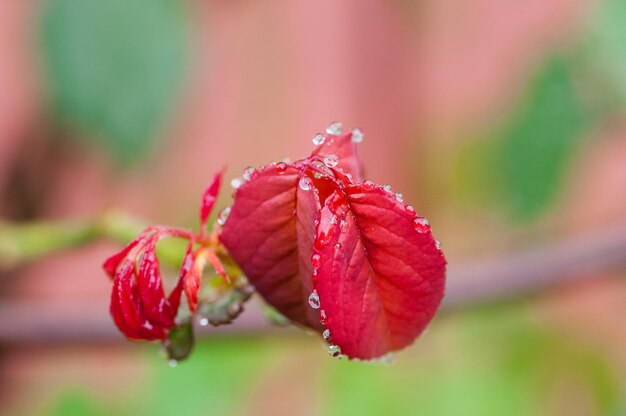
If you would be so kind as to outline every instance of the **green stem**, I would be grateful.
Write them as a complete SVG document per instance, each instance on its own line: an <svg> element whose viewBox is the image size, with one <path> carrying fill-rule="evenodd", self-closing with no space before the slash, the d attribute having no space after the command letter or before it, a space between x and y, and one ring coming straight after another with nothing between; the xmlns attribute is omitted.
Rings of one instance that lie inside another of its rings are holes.
<svg viewBox="0 0 626 416"><path fill-rule="evenodd" d="M138 234L145 226L143 222L126 214L116 211L108 211L103 214L94 218L84 219L37 221L22 223L15 223L0 221L0 271L10 269L56 252L82 246L102 238L107 238L124 243L128 242Z"/></svg>

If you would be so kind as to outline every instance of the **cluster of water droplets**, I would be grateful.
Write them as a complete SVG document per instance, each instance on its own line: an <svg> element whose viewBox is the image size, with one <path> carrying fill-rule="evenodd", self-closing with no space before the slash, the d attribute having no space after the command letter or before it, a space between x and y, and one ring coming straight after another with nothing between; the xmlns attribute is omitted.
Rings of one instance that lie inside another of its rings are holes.
<svg viewBox="0 0 626 416"><path fill-rule="evenodd" d="M393 195L397 201L403 204L406 213L413 218L413 226L416 232L420 234L425 234L432 231L429 221L425 217L418 216L414 207L405 203L404 202L404 195L401 193L394 193L392 189L391 185L385 185L380 188L386 192ZM369 180L365 180L362 185L363 189L368 190L372 190L378 186ZM435 245L438 250L441 250L441 244L439 240L435 239Z"/></svg>
<svg viewBox="0 0 626 416"><path fill-rule="evenodd" d="M319 253L315 252L311 255L312 277L312 281L313 289L308 298L308 302L310 307L320 312L320 322L324 328L322 332L322 338L329 344L327 351L330 356L340 359L343 357L340 347L332 342L332 337L330 329L326 328L329 319L324 309L321 309L321 303L319 295L316 289L318 278L318 270L322 264L322 259ZM336 231L345 231L348 222L344 220L338 220L336 216L332 216L329 222ZM317 244L322 247L330 243L330 234L324 238L320 237L317 238ZM337 242L334 247L336 251L341 248L341 244ZM319 226L319 221L315 220L315 225Z"/></svg>
<svg viewBox="0 0 626 416"><path fill-rule="evenodd" d="M316 133L313 137L312 141L315 146L320 146L327 142L331 144L333 140L333 136L338 136L342 134L344 127L342 123L337 121L331 123L327 126L325 131L326 135L322 133ZM351 132L351 141L354 143L361 143L364 138L364 134L362 130L358 128L354 128Z"/></svg>

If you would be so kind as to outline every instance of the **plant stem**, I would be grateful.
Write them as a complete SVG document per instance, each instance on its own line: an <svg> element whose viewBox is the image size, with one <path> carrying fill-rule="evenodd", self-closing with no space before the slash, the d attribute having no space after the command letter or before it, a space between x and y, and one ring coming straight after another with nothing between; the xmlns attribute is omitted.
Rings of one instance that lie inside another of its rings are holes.
<svg viewBox="0 0 626 416"><path fill-rule="evenodd" d="M102 238L109 238L124 243L128 242L144 228L144 223L126 214L116 211L108 211L101 215L90 219L79 219L56 221L36 221L24 223L13 223L0 221L0 271L5 271L18 266L27 262L33 261L56 252L86 245Z"/></svg>

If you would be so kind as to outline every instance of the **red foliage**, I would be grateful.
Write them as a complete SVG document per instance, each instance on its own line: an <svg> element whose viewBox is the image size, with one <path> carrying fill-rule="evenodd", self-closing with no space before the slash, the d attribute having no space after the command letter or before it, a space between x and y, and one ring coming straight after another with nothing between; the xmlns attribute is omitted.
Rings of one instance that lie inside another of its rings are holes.
<svg viewBox="0 0 626 416"><path fill-rule="evenodd" d="M360 131L342 134L336 122L325 135L317 134L314 140L316 147L310 157L292 163L282 162L269 164L257 170L250 168L243 174L246 181L236 190L233 206L224 211L210 237L206 235L205 224L217 196L222 174L218 173L203 195L200 213L201 231L197 234L171 228L151 227L119 253L105 262L104 269L115 278L110 310L118 327L127 337L135 339L164 339L174 325L182 291L186 293L189 309L193 315L198 307L198 292L205 263L210 263L230 284L230 280L216 253L218 239L265 300L292 321L320 332L330 344L328 353L362 359L373 359L410 345L432 320L444 294L446 261L425 219L417 216L414 208L404 204L402 195L368 181L363 182L355 145L362 137ZM190 240L175 290L165 298L155 251L157 241L166 234Z"/></svg>
<svg viewBox="0 0 626 416"><path fill-rule="evenodd" d="M223 228L220 239L261 295L273 306L292 321L324 332L324 337L333 342L329 351L333 356L342 353L352 358L371 359L410 345L432 319L443 297L445 282L445 259L425 220L415 216L415 209L402 203L402 196L368 181L360 183L360 168L350 134L316 136L318 144L310 157L291 164L269 165L260 169L257 175L237 190L231 213Z"/></svg>
<svg viewBox="0 0 626 416"><path fill-rule="evenodd" d="M111 297L110 311L114 321L122 333L129 339L165 340L171 328L176 325L175 321L179 308L183 291L186 295L190 312L195 313L202 271L208 258L213 266L225 275L222 265L214 252L217 241L216 236L207 236L204 226L213 206L220 186L222 173L217 173L203 196L200 214L201 231L197 234L176 228L157 226L149 227L123 249L106 260L103 266L108 275L114 279ZM187 252L181 265L178 281L169 296L165 296L156 250L157 242L164 237L173 237L182 238L189 241ZM193 249L198 242L201 247Z"/></svg>

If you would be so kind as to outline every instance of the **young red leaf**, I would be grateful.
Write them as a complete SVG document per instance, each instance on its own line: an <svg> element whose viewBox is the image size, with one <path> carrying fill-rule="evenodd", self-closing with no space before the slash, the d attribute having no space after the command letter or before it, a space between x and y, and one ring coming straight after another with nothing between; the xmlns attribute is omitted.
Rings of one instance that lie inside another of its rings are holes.
<svg viewBox="0 0 626 416"><path fill-rule="evenodd" d="M352 139L354 134L351 132L338 135L333 135L327 134L323 135L324 139L322 143L317 145L313 151L311 156L320 156L321 158L328 157L327 161L329 166L338 168L346 173L350 173L355 182L360 182L362 179L362 168L357 156L356 148L356 144ZM336 166L333 159L333 155L337 157Z"/></svg>
<svg viewBox="0 0 626 416"><path fill-rule="evenodd" d="M136 238L129 243L124 249L108 258L103 264L103 268L109 277L114 278L117 270L121 263L126 257L133 248L137 246L140 241L145 237L145 231Z"/></svg>
<svg viewBox="0 0 626 416"><path fill-rule="evenodd" d="M200 214L200 228L201 232L205 231L206 222L215 204L220 187L222 178L224 173L224 169L221 171L215 174L210 184L204 192L201 203Z"/></svg>
<svg viewBox="0 0 626 416"><path fill-rule="evenodd" d="M277 165L270 165L258 170L254 178L244 184L237 190L234 204L226 222L223 227L220 239L231 255L260 294L280 312L292 321L315 328L320 327L317 315L309 308L306 300L312 287L310 262L314 232L314 224L320 205L316 190L310 178L302 173L298 168L282 163Z"/></svg>
<svg viewBox="0 0 626 416"><path fill-rule="evenodd" d="M145 248L139 266L137 280L140 295L146 317L153 324L159 325L168 328L174 324L174 320L177 310L173 309L165 295L158 260L156 256L156 245L158 240L158 236L154 236L148 243Z"/></svg>
<svg viewBox="0 0 626 416"><path fill-rule="evenodd" d="M214 269L227 283L232 284L231 279L226 272L223 265L221 261L214 251L210 250L206 252L206 258L209 263Z"/></svg>
<svg viewBox="0 0 626 416"><path fill-rule="evenodd" d="M164 339L166 336L165 328L157 323L152 323L147 319L140 296L135 271L135 266L133 262L127 260L120 265L115 276L111 298L110 312L118 328L130 339L142 339L149 340Z"/></svg>
<svg viewBox="0 0 626 416"><path fill-rule="evenodd" d="M325 325L330 332L331 343L340 347L342 353L352 358L371 359L410 345L432 319L443 297L445 281L445 260L429 229L414 227L414 212L396 199L395 195L377 186L367 183L363 185L351 185L331 196L321 210L314 251L318 258L316 293L319 297L320 307L326 316Z"/></svg>

